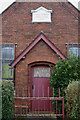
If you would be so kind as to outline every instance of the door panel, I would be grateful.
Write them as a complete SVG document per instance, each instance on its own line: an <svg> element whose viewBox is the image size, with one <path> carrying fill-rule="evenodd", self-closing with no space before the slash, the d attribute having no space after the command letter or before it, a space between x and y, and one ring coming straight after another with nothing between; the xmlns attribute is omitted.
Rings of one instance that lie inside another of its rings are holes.
<svg viewBox="0 0 80 120"><path fill-rule="evenodd" d="M51 96L50 87L50 83L49 79L50 75L50 68L47 66L34 66L36 67L32 67L31 70L31 77L32 91L32 97L47 97ZM48 111L52 108L49 107L52 106L52 102L51 102L48 100L33 100L32 103L32 111L38 110L41 111L39 110L44 110Z"/></svg>

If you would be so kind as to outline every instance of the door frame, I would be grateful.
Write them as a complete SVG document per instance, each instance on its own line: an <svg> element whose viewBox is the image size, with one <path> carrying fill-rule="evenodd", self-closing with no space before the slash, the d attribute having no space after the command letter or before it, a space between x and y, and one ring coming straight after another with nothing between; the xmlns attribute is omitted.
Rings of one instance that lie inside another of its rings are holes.
<svg viewBox="0 0 80 120"><path fill-rule="evenodd" d="M31 97L31 93L32 93L30 88L32 88L31 81L31 67L37 66L38 65L51 66L51 69L54 69L55 64L50 62L38 61L40 62L35 62L28 64L28 84L27 82L28 86L28 97Z"/></svg>
<svg viewBox="0 0 80 120"><path fill-rule="evenodd" d="M32 90L31 77L31 67L33 67L39 65L51 66L52 71L53 70L55 65L54 63L43 61L39 61L37 62L33 62L28 64L28 69L27 70L28 74L26 75L28 75L27 88L27 93L28 97L31 97L32 95ZM30 112L32 108L31 107L31 103L32 105L31 101L28 101L28 106L30 109L29 108Z"/></svg>

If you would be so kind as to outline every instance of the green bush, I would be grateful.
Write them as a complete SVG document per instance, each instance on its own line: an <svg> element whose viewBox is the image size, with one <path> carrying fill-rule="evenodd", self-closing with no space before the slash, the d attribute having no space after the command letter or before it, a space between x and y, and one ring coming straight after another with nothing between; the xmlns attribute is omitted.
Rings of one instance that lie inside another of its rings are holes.
<svg viewBox="0 0 80 120"><path fill-rule="evenodd" d="M73 56L72 57L71 56L67 62L66 58L65 60L60 59L59 62L57 62L55 66L53 71L51 72L50 83L51 81L51 86L55 88L56 88L55 94L55 96L58 96L58 89L57 88L61 88L61 93L62 95L62 91L68 86L69 82L78 80L80 77L80 59L76 58L78 57Z"/></svg>
<svg viewBox="0 0 80 120"><path fill-rule="evenodd" d="M5 120L9 120L13 119L14 111L13 107L14 97L14 87L13 82L9 81L3 81L2 84L2 119Z"/></svg>
<svg viewBox="0 0 80 120"><path fill-rule="evenodd" d="M80 103L79 99L80 95L79 97L79 91L80 93L79 89L80 91L79 81L73 81L70 83L69 84L66 90L65 89L67 104L66 102L67 110L69 113L69 117L72 118L78 118L79 116L78 117L79 113L79 106L80 108L79 104L80 105L79 101Z"/></svg>
<svg viewBox="0 0 80 120"><path fill-rule="evenodd" d="M75 81L79 80L80 76L80 59L78 58L74 55L72 56L68 59L68 62L65 58L65 60L60 59L59 62L57 62L54 68L55 69L51 71L51 75L50 79L51 87L53 88L54 87L55 88L54 95L55 97L59 96L59 91L58 88L60 88L61 92L61 94L60 95L63 96L63 93L64 91L67 87L69 83L69 82L74 81ZM60 102L58 102L58 110L61 110L61 106L62 107ZM65 94L64 92L64 97L65 109L66 109L66 101ZM53 103L54 107L56 104L54 101ZM65 110L65 114L66 114L66 110Z"/></svg>

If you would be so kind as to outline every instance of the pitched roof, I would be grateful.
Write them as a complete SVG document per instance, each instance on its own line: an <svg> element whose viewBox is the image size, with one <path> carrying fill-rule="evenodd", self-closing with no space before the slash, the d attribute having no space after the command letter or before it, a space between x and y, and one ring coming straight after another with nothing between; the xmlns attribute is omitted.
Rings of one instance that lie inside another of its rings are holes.
<svg viewBox="0 0 80 120"><path fill-rule="evenodd" d="M18 57L11 63L11 67L13 67L19 62L20 62L21 59L25 57L25 56L37 43L41 40L43 40L52 50L60 56L60 58L65 59L66 59L66 56L64 55L63 54L53 43L49 40L48 39L43 33L44 32L40 32L40 34L34 39L36 40L33 40L30 44Z"/></svg>
<svg viewBox="0 0 80 120"><path fill-rule="evenodd" d="M6 10L15 2L17 1L15 0L0 0L0 14L1 14Z"/></svg>
<svg viewBox="0 0 80 120"><path fill-rule="evenodd" d="M15 2L17 2L17 0L6 0L8 1L4 0L5 1L1 0L0 1L0 14L1 14L7 9ZM76 9L80 11L80 7L78 5L79 0L78 1L74 0L75 1L71 0L64 0L64 2L67 1L65 2L70 2ZM22 0L22 2L26 2L28 0L23 1L25 0Z"/></svg>
<svg viewBox="0 0 80 120"><path fill-rule="evenodd" d="M80 0L67 0L68 2L69 3L78 10L80 11L80 7L79 3L80 5Z"/></svg>

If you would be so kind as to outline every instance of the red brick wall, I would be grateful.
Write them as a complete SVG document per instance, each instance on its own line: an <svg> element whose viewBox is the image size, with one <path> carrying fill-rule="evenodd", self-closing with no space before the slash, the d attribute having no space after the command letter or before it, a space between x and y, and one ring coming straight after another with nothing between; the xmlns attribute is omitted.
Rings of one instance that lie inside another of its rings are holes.
<svg viewBox="0 0 80 120"><path fill-rule="evenodd" d="M78 38L78 11L73 7L67 3L65 3L66 7L65 6L63 7L61 3L54 3L56 2L50 3L23 3L19 2L21 3L15 3L8 9L4 12L2 16L3 26L3 43L17 43L18 45L16 49L16 55L15 57L21 53L24 49L26 47L30 44L32 40L34 40L36 36L41 32L39 31L44 31L44 33L48 39L52 41L65 55L67 55L66 50L65 42L66 43L77 43ZM35 10L36 9L41 6L42 6L48 9L49 9L53 10L52 17L52 22L50 23L38 23L32 24L32 19L31 10ZM69 11L68 9L69 7Z"/></svg>
<svg viewBox="0 0 80 120"><path fill-rule="evenodd" d="M47 38L51 41L56 45L58 49L60 49L63 54L66 55L67 55L67 49L65 43L78 43L78 11L71 5L67 3L59 3L55 2L49 3L23 3L19 2L21 3L15 3L5 11L2 15L2 27L3 37L2 42L5 43L17 43L17 45L15 51L15 58L34 40L40 32L41 31L43 31ZM15 87L21 88L25 86L25 89L27 89L28 76L28 64L33 63L31 62L44 61L54 63L56 63L58 60L57 56L53 53L55 52L51 50L48 45L41 41L27 54L25 59L21 61L16 65L15 72ZM45 8L53 10L52 17L52 22L50 23L32 23L32 19L31 10L34 10L41 6L45 7Z"/></svg>

